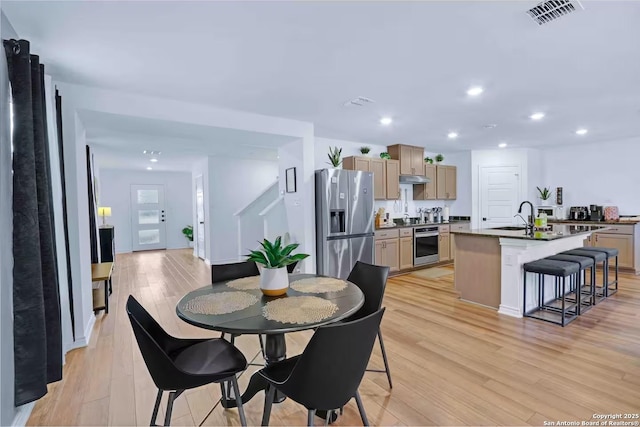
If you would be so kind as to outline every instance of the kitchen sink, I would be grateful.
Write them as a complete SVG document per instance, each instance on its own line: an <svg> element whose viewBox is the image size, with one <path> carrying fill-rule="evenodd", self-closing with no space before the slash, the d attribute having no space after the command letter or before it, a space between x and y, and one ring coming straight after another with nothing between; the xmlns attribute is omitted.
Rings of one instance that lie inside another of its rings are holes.
<svg viewBox="0 0 640 427"><path fill-rule="evenodd" d="M525 227L521 226L505 226L503 227L499 227L491 228L497 230L518 231L525 231Z"/></svg>

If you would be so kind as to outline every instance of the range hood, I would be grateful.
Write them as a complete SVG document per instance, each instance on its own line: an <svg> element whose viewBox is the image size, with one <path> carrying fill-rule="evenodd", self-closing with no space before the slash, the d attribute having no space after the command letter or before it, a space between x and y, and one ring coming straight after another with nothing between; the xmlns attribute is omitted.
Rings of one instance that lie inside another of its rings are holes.
<svg viewBox="0 0 640 427"><path fill-rule="evenodd" d="M412 175L400 175L399 178L399 182L402 184L424 184L429 183L432 181L430 179L424 176Z"/></svg>

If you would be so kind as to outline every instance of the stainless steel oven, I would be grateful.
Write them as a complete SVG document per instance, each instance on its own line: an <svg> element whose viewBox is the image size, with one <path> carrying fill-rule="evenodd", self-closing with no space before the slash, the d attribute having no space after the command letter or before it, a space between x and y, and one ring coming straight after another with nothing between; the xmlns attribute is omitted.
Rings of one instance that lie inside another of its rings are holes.
<svg viewBox="0 0 640 427"><path fill-rule="evenodd" d="M435 263L439 261L439 250L438 246L439 236L439 229L438 225L433 227L422 227L414 229L414 266Z"/></svg>

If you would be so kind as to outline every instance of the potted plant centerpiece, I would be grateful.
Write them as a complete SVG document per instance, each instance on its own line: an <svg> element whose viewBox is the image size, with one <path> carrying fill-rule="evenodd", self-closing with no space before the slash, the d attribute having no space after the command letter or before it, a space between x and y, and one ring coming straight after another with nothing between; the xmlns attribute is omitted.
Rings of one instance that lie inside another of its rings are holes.
<svg viewBox="0 0 640 427"><path fill-rule="evenodd" d="M298 242L282 247L282 237L279 235L273 243L265 238L263 242L259 242L263 249L251 251L247 256L249 260L263 265L260 278L260 287L264 295L271 296L278 296L286 293L289 285L287 266L306 258L310 255L301 253L292 255L292 252L299 246Z"/></svg>
<svg viewBox="0 0 640 427"><path fill-rule="evenodd" d="M188 244L190 248L194 248L193 237L193 227L192 225L188 225L181 230L183 234L188 241Z"/></svg>

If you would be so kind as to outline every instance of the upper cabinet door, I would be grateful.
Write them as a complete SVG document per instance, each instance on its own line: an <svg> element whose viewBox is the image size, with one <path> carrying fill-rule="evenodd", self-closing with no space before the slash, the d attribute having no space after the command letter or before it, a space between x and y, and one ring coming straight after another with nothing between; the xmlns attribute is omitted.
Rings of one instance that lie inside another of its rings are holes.
<svg viewBox="0 0 640 427"><path fill-rule="evenodd" d="M370 159L367 158L355 157L355 170L362 171L370 172Z"/></svg>
<svg viewBox="0 0 640 427"><path fill-rule="evenodd" d="M400 175L414 175L413 169L412 154L412 147L408 146L400 145L399 148L400 153L399 157L400 163Z"/></svg>
<svg viewBox="0 0 640 427"><path fill-rule="evenodd" d="M371 159L370 164L370 170L373 174L374 184L374 198L377 200L382 199L386 199L387 182L386 173L386 163L384 159Z"/></svg>
<svg viewBox="0 0 640 427"><path fill-rule="evenodd" d="M424 149L421 147L411 147L411 161L412 175L419 175L424 176Z"/></svg>
<svg viewBox="0 0 640 427"><path fill-rule="evenodd" d="M386 195L387 199L399 199L400 197L399 177L400 173L400 162L397 160L386 160L386 170L387 188Z"/></svg>
<svg viewBox="0 0 640 427"><path fill-rule="evenodd" d="M436 198L440 200L446 199L446 166L436 165Z"/></svg>
<svg viewBox="0 0 640 427"><path fill-rule="evenodd" d="M447 166L445 174L446 176L446 199L457 199L457 168L454 166Z"/></svg>
<svg viewBox="0 0 640 427"><path fill-rule="evenodd" d="M436 200L437 177L436 170L436 166L432 164L424 164L424 175L428 178L430 182L424 185L424 200Z"/></svg>

